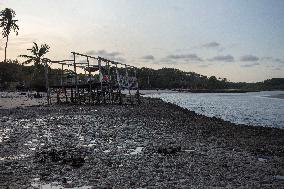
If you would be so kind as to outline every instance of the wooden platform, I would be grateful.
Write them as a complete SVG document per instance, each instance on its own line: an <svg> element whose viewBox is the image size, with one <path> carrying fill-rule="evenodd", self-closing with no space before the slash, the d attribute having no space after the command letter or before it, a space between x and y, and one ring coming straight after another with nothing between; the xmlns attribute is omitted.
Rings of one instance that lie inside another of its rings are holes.
<svg viewBox="0 0 284 189"><path fill-rule="evenodd" d="M123 94L121 89L120 91L119 86L112 85L109 83L93 83L91 84L80 84L76 85L72 84L62 85L58 85L50 86L50 103L63 103L86 104L92 104L90 105L99 104L136 104L140 103L140 96L139 92L134 94L130 94L130 92L127 94Z"/></svg>

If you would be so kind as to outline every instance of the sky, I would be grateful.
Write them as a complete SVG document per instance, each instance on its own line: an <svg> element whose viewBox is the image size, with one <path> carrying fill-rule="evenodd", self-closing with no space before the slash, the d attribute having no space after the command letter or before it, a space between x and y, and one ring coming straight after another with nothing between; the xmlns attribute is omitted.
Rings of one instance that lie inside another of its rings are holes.
<svg viewBox="0 0 284 189"><path fill-rule="evenodd" d="M11 7L16 13L16 17L20 28L18 37L12 32L9 41L7 58L16 59L21 54L28 54L28 49L36 42L40 44L47 43L51 48L46 57L55 60L70 59L71 52L87 53L94 56L100 56L139 67L148 67L156 69L165 67L176 68L186 71L192 71L203 75L220 77L236 82L251 82L262 81L269 78L284 77L284 0L278 0L150 0L10 0L0 0L0 10ZM4 51L5 39L0 39L0 59L4 58Z"/></svg>

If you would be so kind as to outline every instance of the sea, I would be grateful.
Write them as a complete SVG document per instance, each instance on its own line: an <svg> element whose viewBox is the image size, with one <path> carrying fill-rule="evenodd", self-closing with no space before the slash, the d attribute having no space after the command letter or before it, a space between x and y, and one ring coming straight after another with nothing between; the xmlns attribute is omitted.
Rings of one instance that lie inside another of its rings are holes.
<svg viewBox="0 0 284 189"><path fill-rule="evenodd" d="M284 129L284 91L264 91L260 92L238 93L192 93L161 91L155 91L157 92L150 93L143 95L146 97L159 98L166 102L169 102L203 115L211 117L215 116L224 120L232 122L238 124L245 124L254 126L275 127L279 128Z"/></svg>

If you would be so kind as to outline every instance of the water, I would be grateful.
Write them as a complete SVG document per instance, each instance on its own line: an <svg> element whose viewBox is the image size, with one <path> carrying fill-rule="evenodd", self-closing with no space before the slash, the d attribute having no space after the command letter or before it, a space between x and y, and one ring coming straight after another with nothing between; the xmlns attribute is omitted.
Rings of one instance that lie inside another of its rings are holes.
<svg viewBox="0 0 284 189"><path fill-rule="evenodd" d="M205 115L211 117L215 116L223 119L229 121L240 124L245 124L257 126L264 126L273 127L284 128L284 99L276 98L271 98L272 96L284 94L284 91L262 91L264 92L242 93L236 93L232 94L226 93L161 93L148 94L144 96L150 97L159 98L163 100L191 110L196 112L196 113Z"/></svg>

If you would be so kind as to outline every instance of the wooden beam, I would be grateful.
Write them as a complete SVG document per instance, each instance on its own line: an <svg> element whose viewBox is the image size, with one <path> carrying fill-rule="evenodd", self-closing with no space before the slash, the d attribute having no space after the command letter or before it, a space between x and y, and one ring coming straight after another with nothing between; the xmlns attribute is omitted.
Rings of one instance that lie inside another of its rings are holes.
<svg viewBox="0 0 284 189"><path fill-rule="evenodd" d="M86 57L94 59L98 59L98 57L95 57L83 54L74 52L71 52L72 54Z"/></svg>
<svg viewBox="0 0 284 189"><path fill-rule="evenodd" d="M57 61L52 61L50 62L58 63L71 62L73 62L73 60L59 60Z"/></svg>
<svg viewBox="0 0 284 189"><path fill-rule="evenodd" d="M88 63L85 63L81 62L83 63L77 62L75 63L78 64L85 65L83 64L88 65ZM88 58L88 57L87 56L87 58Z"/></svg>
<svg viewBox="0 0 284 189"><path fill-rule="evenodd" d="M72 66L74 64L68 63L56 63L62 65L67 65Z"/></svg>

